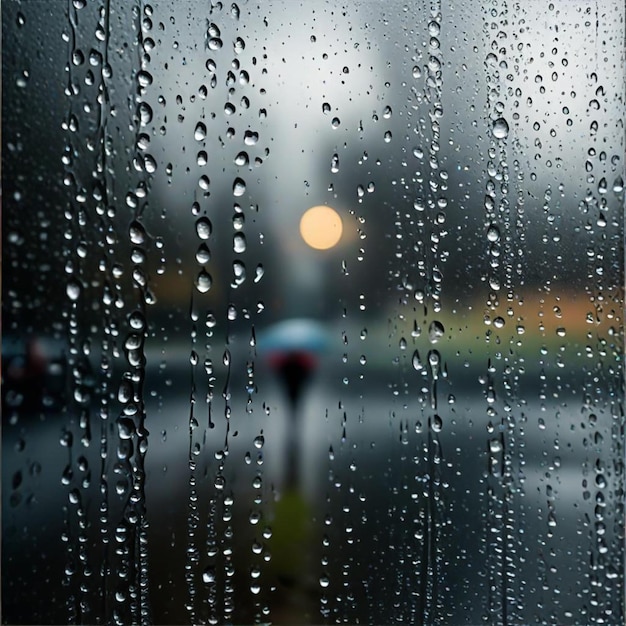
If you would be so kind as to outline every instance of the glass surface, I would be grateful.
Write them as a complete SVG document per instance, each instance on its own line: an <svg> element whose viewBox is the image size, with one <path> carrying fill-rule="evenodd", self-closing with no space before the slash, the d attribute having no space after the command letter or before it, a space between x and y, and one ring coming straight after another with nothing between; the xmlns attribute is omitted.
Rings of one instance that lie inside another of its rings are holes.
<svg viewBox="0 0 626 626"><path fill-rule="evenodd" d="M624 157L625 11L623 2L316 2L259 2L84 0L7 2L2 9L2 622L11 624L372 623L439 624L624 624Z"/></svg>

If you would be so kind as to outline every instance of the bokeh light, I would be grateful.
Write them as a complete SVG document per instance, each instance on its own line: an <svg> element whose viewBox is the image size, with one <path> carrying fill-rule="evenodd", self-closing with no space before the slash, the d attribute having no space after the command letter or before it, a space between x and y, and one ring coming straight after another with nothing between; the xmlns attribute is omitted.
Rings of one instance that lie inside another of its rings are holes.
<svg viewBox="0 0 626 626"><path fill-rule="evenodd" d="M320 205L308 209L303 215L300 222L300 233L305 242L312 248L320 250L324 250L332 248L340 241L343 230L342 220L337 211L327 206Z"/></svg>

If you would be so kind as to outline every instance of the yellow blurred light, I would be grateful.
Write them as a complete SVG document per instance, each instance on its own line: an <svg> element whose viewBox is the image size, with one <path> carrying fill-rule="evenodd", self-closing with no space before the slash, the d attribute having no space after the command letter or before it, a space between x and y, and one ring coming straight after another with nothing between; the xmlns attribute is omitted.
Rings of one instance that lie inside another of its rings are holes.
<svg viewBox="0 0 626 626"><path fill-rule="evenodd" d="M312 248L320 250L325 250L333 247L338 243L342 235L343 228L342 221L338 213L330 207L319 205L308 209L303 215L300 222L300 233L305 242Z"/></svg>

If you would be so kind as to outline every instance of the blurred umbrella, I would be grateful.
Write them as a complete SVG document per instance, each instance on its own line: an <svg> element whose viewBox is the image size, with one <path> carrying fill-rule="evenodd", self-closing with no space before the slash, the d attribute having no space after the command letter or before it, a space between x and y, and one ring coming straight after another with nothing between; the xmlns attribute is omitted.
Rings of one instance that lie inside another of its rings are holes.
<svg viewBox="0 0 626 626"><path fill-rule="evenodd" d="M270 354L279 352L304 351L319 355L328 348L330 341L329 334L324 324L315 320L304 318L294 318L279 322L262 331L259 335L257 345L261 353Z"/></svg>

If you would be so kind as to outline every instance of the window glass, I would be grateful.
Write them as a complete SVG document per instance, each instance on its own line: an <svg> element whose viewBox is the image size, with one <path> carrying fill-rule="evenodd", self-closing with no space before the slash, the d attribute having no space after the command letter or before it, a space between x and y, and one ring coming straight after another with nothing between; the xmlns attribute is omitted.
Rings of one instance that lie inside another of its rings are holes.
<svg viewBox="0 0 626 626"><path fill-rule="evenodd" d="M3 4L2 216L2 614L4 623L166 624L207 623L624 624L624 7L622 2L304 2L70 0L61 2L11 0Z"/></svg>

